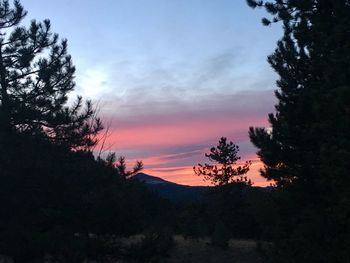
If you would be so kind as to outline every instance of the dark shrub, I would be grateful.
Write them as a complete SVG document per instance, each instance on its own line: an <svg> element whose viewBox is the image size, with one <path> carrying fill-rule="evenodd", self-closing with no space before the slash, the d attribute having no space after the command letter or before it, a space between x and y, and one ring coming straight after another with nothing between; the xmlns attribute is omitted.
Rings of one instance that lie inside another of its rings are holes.
<svg viewBox="0 0 350 263"><path fill-rule="evenodd" d="M151 232L146 234L141 241L135 244L131 245L128 249L127 256L132 262L149 263L153 263L162 262L163 258L168 256L168 252L174 244L172 233L167 229L159 232Z"/></svg>

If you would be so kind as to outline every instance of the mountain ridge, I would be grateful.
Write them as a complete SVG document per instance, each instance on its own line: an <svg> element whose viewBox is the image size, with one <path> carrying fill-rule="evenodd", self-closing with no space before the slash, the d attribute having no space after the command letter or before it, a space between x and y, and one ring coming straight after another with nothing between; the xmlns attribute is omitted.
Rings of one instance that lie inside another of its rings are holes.
<svg viewBox="0 0 350 263"><path fill-rule="evenodd" d="M179 184L157 177L143 173L139 173L134 176L134 179L144 183L149 190L157 194L161 197L177 203L187 202L201 202L205 200L206 194L211 191L208 191L214 189L217 187L209 186L192 186ZM247 192L258 191L267 193L272 191L274 187L242 187L237 193L245 195Z"/></svg>
<svg viewBox="0 0 350 263"><path fill-rule="evenodd" d="M176 202L200 202L203 198L203 194L213 187L205 186L192 186L179 184L165 180L161 178L153 176L143 173L137 173L133 178L145 184L147 188L153 192L157 193L160 197Z"/></svg>

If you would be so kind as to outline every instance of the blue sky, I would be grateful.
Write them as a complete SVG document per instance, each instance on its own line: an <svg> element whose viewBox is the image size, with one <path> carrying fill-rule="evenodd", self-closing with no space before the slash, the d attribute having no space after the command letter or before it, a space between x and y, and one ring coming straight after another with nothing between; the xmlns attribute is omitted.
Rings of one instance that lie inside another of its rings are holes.
<svg viewBox="0 0 350 263"><path fill-rule="evenodd" d="M226 136L240 144L243 156L252 156L255 150L249 142L246 131L250 125L266 125L266 115L273 110L275 81L277 77L266 61L266 56L272 53L281 34L281 28L277 25L266 27L262 26L260 20L265 15L263 11L250 9L244 0L113 0L97 1L67 0L56 1L30 0L21 0L28 13L27 21L34 18L40 20L50 18L53 31L68 39L69 51L77 68L76 80L77 84L76 93L99 102L102 116L111 123L111 130L116 133L111 137L111 149L125 155L132 160L137 159L150 160L149 164L145 163L147 169L168 168L173 170L203 160L203 151L216 142L219 137ZM178 180L182 175L167 176L163 169L165 178L192 184L196 184L195 180ZM174 122L180 128L176 131L180 136L172 135ZM217 126L206 131L204 122ZM162 160L161 167L153 163L155 158ZM132 136L138 131L145 134Z"/></svg>

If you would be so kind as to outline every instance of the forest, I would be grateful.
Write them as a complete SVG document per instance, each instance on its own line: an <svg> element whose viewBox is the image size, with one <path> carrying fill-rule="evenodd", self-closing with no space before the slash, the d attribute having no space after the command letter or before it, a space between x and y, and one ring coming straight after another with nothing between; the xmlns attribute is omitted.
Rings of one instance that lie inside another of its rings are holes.
<svg viewBox="0 0 350 263"><path fill-rule="evenodd" d="M239 147L223 136L205 155L209 162L202 164L194 164L193 176L201 176L214 185L201 190L201 199L175 202L158 194L137 178L143 167L142 161L138 162L129 170L123 157L118 158L114 152L105 156L97 154L104 137L105 123L98 114L98 109L94 103L79 96L73 103L68 103L69 94L76 88L73 58L69 55L67 40L52 32L50 20L39 22L33 19L28 27L21 25L27 13L20 1L0 0L0 262L30 263L39 262L203 262L176 258L180 240L203 247L199 254L209 253L228 256L220 262L274 262L283 263L302 262L339 263L350 262L350 14L350 2L346 0L278 0L268 1L246 0L251 9L264 9L267 16L261 20L264 27L278 22L283 25L283 33L268 61L278 76L275 94L277 101L274 112L267 116L271 129L260 127L246 127L250 139L257 149L257 154L264 165L260 174L272 183L270 187L255 187L246 175L251 165L250 160L240 165ZM254 244L248 254L236 244L242 241ZM236 246L237 254L230 254L232 246Z"/></svg>

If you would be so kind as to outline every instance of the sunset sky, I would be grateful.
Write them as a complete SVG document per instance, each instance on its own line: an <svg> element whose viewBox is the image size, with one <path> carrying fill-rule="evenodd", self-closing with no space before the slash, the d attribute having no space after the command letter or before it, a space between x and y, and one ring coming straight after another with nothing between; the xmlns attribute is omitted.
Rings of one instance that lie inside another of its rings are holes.
<svg viewBox="0 0 350 263"><path fill-rule="evenodd" d="M261 166L255 154L256 150L248 139L248 126L267 126L267 114L274 111L275 99L273 93L277 77L266 61L266 57L273 52L282 31L279 26L263 27L260 21L264 15L263 11L253 10L248 7L245 0L106 0L102 1L64 0L21 0L28 13L26 21L33 19L42 20L48 17L51 21L53 31L68 39L69 51L77 68L76 80L77 86L73 96L80 94L98 103L102 119L110 125L111 134L108 140L106 150L116 151L118 155L124 155L131 163L137 160L143 160L146 173L179 183L194 185L207 184L193 174L192 166L206 161L204 154L212 146L216 145L220 137L224 136L240 146L243 161L250 159L253 163L249 176L257 186L268 184L259 175L258 170Z"/></svg>

